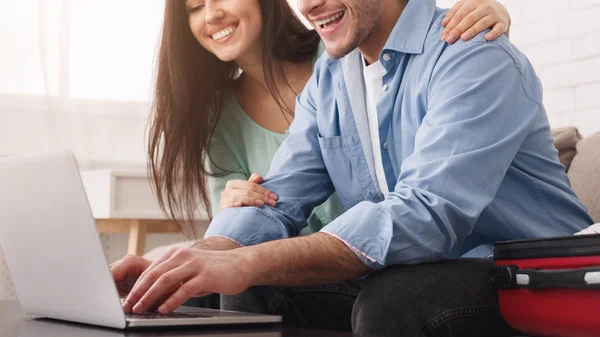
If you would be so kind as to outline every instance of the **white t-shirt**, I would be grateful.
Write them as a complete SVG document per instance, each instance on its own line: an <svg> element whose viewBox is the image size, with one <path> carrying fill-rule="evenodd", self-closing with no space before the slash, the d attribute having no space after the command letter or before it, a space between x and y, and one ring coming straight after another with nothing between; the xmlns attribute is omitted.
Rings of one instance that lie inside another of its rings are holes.
<svg viewBox="0 0 600 337"><path fill-rule="evenodd" d="M383 66L380 61L367 66L363 58L363 75L365 83L365 101L373 156L373 160L377 181L384 198L388 195L389 191L383 167L379 131L379 127L377 111L377 105L383 89L382 83L386 70Z"/></svg>
<svg viewBox="0 0 600 337"><path fill-rule="evenodd" d="M591 226L575 234L576 235L593 235L600 234L600 223L592 225Z"/></svg>

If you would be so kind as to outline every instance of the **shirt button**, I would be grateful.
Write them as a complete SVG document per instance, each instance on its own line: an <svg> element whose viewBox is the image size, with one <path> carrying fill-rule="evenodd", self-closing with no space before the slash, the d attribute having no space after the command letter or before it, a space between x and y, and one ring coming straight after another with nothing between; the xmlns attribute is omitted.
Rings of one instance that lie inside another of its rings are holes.
<svg viewBox="0 0 600 337"><path fill-rule="evenodd" d="M382 89L382 93L383 92L387 91L389 87L387 86L389 85L383 85Z"/></svg>
<svg viewBox="0 0 600 337"><path fill-rule="evenodd" d="M387 53L386 52L383 56L383 60L385 61L389 61L391 60L391 56Z"/></svg>
<svg viewBox="0 0 600 337"><path fill-rule="evenodd" d="M387 141L383 143L383 149L387 149L388 147L388 142Z"/></svg>

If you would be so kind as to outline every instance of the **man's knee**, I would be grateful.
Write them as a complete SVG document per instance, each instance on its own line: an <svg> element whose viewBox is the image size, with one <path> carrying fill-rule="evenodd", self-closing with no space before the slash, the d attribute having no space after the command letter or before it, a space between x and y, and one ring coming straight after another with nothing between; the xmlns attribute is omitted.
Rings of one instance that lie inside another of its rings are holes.
<svg viewBox="0 0 600 337"><path fill-rule="evenodd" d="M410 326L419 326L418 317L416 313L416 307L419 297L418 283L413 282L411 278L400 277L395 271L395 267L372 273L367 279L354 305L352 316L353 332L364 334L376 334L384 336L393 335L399 331L411 331Z"/></svg>
<svg viewBox="0 0 600 337"><path fill-rule="evenodd" d="M386 335L396 335L400 333L408 335L422 336L427 325L442 315L459 307L483 307L487 310L497 311L497 297L487 278L488 270L494 265L494 261L478 260L450 260L439 263L426 265L392 267L372 273L366 280L354 306L352 321L354 331L358 333Z"/></svg>

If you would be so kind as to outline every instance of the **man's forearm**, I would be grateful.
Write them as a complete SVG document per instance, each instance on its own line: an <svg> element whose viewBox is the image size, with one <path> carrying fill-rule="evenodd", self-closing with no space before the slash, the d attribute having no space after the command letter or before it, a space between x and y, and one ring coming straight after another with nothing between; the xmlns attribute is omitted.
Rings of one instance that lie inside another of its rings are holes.
<svg viewBox="0 0 600 337"><path fill-rule="evenodd" d="M345 244L336 238L324 233L317 233L309 236L274 241L251 247L241 248L235 251L246 260L252 286L268 285L291 286L311 285L333 283L356 278L362 276L371 271Z"/></svg>
<svg viewBox="0 0 600 337"><path fill-rule="evenodd" d="M241 247L240 245L232 240L223 237L219 237L213 236L200 240L195 244L193 248L205 250L222 251L227 250L231 250L236 249Z"/></svg>

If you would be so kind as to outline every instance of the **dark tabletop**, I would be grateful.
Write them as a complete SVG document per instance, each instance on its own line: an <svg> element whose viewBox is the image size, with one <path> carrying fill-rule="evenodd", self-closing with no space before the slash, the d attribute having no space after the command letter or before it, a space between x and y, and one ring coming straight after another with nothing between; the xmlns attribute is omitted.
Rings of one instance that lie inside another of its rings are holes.
<svg viewBox="0 0 600 337"><path fill-rule="evenodd" d="M170 337L185 336L189 337L198 336L230 337L234 336L261 337L345 337L357 336L350 333L290 328L282 325L273 325L253 327L225 328L192 327L180 328L155 328L143 330L125 331L110 329L105 329L91 326L44 319L34 319L24 314L18 302L0 301L0 337L131 337Z"/></svg>

